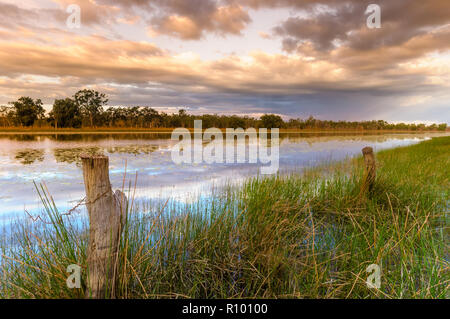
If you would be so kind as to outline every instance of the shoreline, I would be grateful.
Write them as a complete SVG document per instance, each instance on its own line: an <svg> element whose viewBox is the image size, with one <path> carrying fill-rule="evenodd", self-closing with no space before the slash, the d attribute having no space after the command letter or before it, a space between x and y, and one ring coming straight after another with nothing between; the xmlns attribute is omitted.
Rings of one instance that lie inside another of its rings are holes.
<svg viewBox="0 0 450 319"><path fill-rule="evenodd" d="M39 135L77 134L171 134L176 128L141 129L127 129L115 128L111 129L107 128L89 129L41 129L43 128L35 129L28 129L12 128L10 129L0 128L0 134L26 134L30 135L34 134ZM445 131L433 130L414 131L408 130L355 130L351 129L347 130L340 129L334 130L316 130L306 129L302 130L292 129L280 129L279 134L340 134L344 133L351 134L416 134L432 133L441 134L450 133L449 129ZM194 128L187 128L190 132L194 132ZM221 128L224 133L226 129Z"/></svg>

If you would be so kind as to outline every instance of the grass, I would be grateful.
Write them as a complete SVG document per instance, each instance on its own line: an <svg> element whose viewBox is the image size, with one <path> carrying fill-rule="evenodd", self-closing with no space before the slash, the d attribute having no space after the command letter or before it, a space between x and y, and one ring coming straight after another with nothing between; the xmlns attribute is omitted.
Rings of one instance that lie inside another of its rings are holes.
<svg viewBox="0 0 450 319"><path fill-rule="evenodd" d="M411 146L377 152L378 172L376 184L371 193L360 195L364 169L361 158L325 165L300 174L250 179L242 187L226 189L210 198L182 206L172 203L134 203L129 206L129 218L120 244L118 281L116 292L117 298L448 298L449 280L449 172L450 137L440 137ZM86 279L86 249L87 245L86 220L77 216L65 216L59 213L45 187L38 186L47 215L37 222L18 221L10 235L2 241L0 298L83 298ZM82 289L69 289L66 284L67 268L71 263L82 266ZM381 289L368 289L366 268L373 263L381 266Z"/></svg>

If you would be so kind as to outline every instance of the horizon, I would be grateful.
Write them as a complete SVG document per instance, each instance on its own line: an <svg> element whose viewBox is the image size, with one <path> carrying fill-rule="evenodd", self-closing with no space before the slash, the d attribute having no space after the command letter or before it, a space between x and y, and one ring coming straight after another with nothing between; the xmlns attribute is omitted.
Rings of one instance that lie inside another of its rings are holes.
<svg viewBox="0 0 450 319"><path fill-rule="evenodd" d="M165 113L169 115L177 114L181 110L185 110L188 115L198 116L207 115L211 115L228 116L237 115L233 112L209 113L206 111L203 113L194 112L190 113L190 108L184 108L180 106L166 107L162 107L146 105L108 105L104 108L106 109L110 107L116 108L127 107L146 107L151 108L155 110L160 113ZM334 120L330 118L322 117L316 117L311 114L302 117L298 116L288 116L281 114L273 113L269 113L247 114L242 113L236 116L242 117L246 116L257 119L261 119L261 116L271 114L280 116L284 121L288 121L292 119L300 119L304 120L312 117L315 119L323 121L331 121L335 122L342 121L351 121L349 120ZM386 121L390 124L402 124L400 123L409 124L424 124L428 125L437 124L449 124L448 122L427 120L422 120L406 121L399 120L395 121ZM385 119L379 118L371 118L373 119L358 120L354 120L354 122L372 121L385 121ZM43 104L47 116L52 109L53 104Z"/></svg>
<svg viewBox="0 0 450 319"><path fill-rule="evenodd" d="M134 308L138 303L162 312L168 317L265 318L301 312L309 299L316 312L336 307L320 307L320 300L448 299L448 234L450 146L450 0L0 0L0 234L0 298L14 306L15 300L33 300L33 310L40 300L120 300Z"/></svg>
<svg viewBox="0 0 450 319"><path fill-rule="evenodd" d="M210 113L206 112L202 113L189 112L189 108L177 107L156 107L141 105L130 106L110 105L107 104L99 107L100 113L97 114L100 118L112 108L116 109L137 108L141 110L146 109L153 109L158 115L177 116L183 110L188 117L191 117L191 120L205 116L224 117L230 118L235 117L242 119L248 118L246 119L257 121L262 121L264 116L271 115L280 117L284 123L284 125L288 125L291 120L303 122L307 121L311 119L321 122L341 123L357 123L361 124L366 123L370 123L382 121L389 125L395 125L404 124L410 126L417 126L424 125L428 127L435 126L448 125L446 122L424 121L387 121L383 119L353 120L338 120L315 117L311 115L303 117L291 117L280 114L272 113L250 114L240 114L238 115L232 112L222 113ZM44 117L34 123L29 127L35 127L35 123L40 128L47 125L54 125L52 112L54 106L50 104L42 104ZM11 116L11 119L17 118L13 114L15 113L13 104L19 101L12 101L7 103L7 105L0 105L0 107L6 107L7 112L2 115L7 117ZM74 97L65 98L74 101ZM10 128L16 128L13 124ZM60 101L64 101L64 98L59 100ZM25 99L30 97L21 97ZM160 128L169 128L168 126ZM88 114L84 114L85 118ZM81 109L78 110L82 113ZM6 113L11 112L9 115Z"/></svg>
<svg viewBox="0 0 450 319"><path fill-rule="evenodd" d="M296 1L282 0L190 0L150 1L28 0L18 4L11 0L0 0L0 106L24 96L42 99L47 112L55 100L70 96L84 87L108 94L111 106L147 105L161 112L174 113L183 108L193 115L211 114L259 117L264 114L277 114L285 120L312 116L319 120L354 121L384 120L390 123L424 124L441 123L450 124L450 51L450 14L446 0L431 0L423 4L408 0L393 1L323 0ZM369 28L367 21L371 12L366 12L371 2L380 5L381 28ZM79 28L73 17L79 7Z"/></svg>

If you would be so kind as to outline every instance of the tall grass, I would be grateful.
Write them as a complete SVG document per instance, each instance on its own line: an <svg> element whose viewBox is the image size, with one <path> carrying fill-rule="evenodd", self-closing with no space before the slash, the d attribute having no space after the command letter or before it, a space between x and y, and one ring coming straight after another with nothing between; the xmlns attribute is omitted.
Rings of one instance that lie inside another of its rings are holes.
<svg viewBox="0 0 450 319"><path fill-rule="evenodd" d="M364 167L361 157L309 170L300 174L250 179L240 188L228 188L212 197L181 206L174 202L158 203L133 203L120 246L119 259L119 278L115 295L120 298L447 298L449 284L448 220L449 200L449 166L450 137L442 137L407 147L383 151L377 154L378 175L375 187L370 193L360 195ZM46 217L36 222L16 222L11 236L4 240L2 246L0 298L83 298L86 267L87 227L85 218L59 213L46 189L41 186L39 192L45 207ZM72 263L82 266L82 289L68 289L66 267ZM382 268L380 289L368 289L366 267L371 264L377 264Z"/></svg>

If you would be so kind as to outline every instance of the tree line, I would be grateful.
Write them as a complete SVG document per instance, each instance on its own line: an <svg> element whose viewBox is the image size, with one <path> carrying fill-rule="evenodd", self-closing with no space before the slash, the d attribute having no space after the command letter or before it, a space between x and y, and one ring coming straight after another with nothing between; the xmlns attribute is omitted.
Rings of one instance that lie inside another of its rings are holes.
<svg viewBox="0 0 450 319"><path fill-rule="evenodd" d="M157 111L150 107L145 106L123 107L107 107L108 99L106 95L95 90L85 89L79 91L69 98L55 100L51 111L46 114L41 100L28 97L21 97L16 101L10 102L6 105L0 106L0 125L4 127L42 127L65 128L138 128L142 129L159 128L175 128L179 127L194 128L194 120L203 120L203 128L211 127L224 128L263 128L304 129L332 129L375 130L401 130L414 131L437 130L443 131L447 130L447 124L438 124L427 125L423 124L389 123L383 120L371 121L341 121L319 120L311 116L306 119L297 118L284 121L280 116L272 114L265 114L258 119L247 116L207 114L201 115L191 115L181 108L178 113L172 114Z"/></svg>

